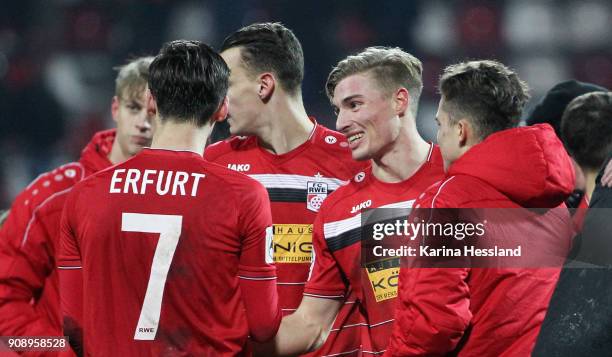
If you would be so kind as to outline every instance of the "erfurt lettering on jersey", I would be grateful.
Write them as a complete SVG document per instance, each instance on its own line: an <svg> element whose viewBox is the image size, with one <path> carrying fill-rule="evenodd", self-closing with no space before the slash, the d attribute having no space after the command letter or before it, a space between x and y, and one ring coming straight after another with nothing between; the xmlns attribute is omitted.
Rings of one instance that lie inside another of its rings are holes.
<svg viewBox="0 0 612 357"><path fill-rule="evenodd" d="M356 213L364 209L371 207L372 203L373 202L369 199L365 201L360 203L360 204L353 206L351 211L349 212L352 214Z"/></svg>
<svg viewBox="0 0 612 357"><path fill-rule="evenodd" d="M240 172L248 172L250 169L250 164L228 164L227 167L232 170Z"/></svg>
<svg viewBox="0 0 612 357"><path fill-rule="evenodd" d="M273 226L274 252L274 263L310 263L312 255L312 235L313 229L312 224L276 224Z"/></svg>
<svg viewBox="0 0 612 357"><path fill-rule="evenodd" d="M399 257L366 264L366 270L376 301L378 302L397 297L398 292L399 270Z"/></svg>
<svg viewBox="0 0 612 357"><path fill-rule="evenodd" d="M109 193L114 193L137 194L143 195L148 192L152 191L162 196L164 195L183 196L189 195L193 197L197 196L200 180L206 176L200 173L190 173L182 171L172 171L145 169L115 169L112 177L110 183Z"/></svg>

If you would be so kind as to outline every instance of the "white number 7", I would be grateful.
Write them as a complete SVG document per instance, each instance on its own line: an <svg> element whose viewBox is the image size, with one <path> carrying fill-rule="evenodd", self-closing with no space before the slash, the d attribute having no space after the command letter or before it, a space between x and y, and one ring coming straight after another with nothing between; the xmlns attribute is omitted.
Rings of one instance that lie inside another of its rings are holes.
<svg viewBox="0 0 612 357"><path fill-rule="evenodd" d="M181 232L182 226L182 216L176 215L143 214L133 213L122 213L122 224L121 231L128 232L160 233L160 235L152 262L151 273L148 283L139 319L134 336L134 340L154 340L159 322L162 299L165 284L170 265L172 261Z"/></svg>

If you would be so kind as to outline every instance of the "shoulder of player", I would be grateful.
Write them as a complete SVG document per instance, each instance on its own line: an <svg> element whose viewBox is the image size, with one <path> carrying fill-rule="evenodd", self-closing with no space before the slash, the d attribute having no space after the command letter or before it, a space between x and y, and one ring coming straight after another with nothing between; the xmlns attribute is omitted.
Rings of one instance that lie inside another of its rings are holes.
<svg viewBox="0 0 612 357"><path fill-rule="evenodd" d="M100 181L110 180L113 172L118 168L120 168L134 158L134 156L126 161L111 166L91 174L85 177L81 180L77 182L68 190L65 193L64 201L66 201L69 196L73 196L80 201L80 197L85 200L84 204L88 205L91 204L89 193L90 194L92 189L100 189ZM102 187L107 188L106 184Z"/></svg>
<svg viewBox="0 0 612 357"><path fill-rule="evenodd" d="M486 187L479 182L475 182L473 178L465 175L453 175L436 182L428 187L417 199L415 208L459 208L463 207L469 202L475 199L474 195L479 195L478 192L484 191L488 191ZM472 194L465 190L474 191Z"/></svg>
<svg viewBox="0 0 612 357"><path fill-rule="evenodd" d="M347 172L351 174L356 172L361 169L368 166L368 164L363 162L355 161L352 157L351 151L344 135L338 132L334 131L319 124L318 134L313 143L313 151L315 151L317 157L321 154L328 161L334 161L338 164L343 166Z"/></svg>
<svg viewBox="0 0 612 357"><path fill-rule="evenodd" d="M349 211L352 206L353 196L362 191L366 186L365 179L367 174L366 171L361 171L352 178L333 192L324 202L321 210L328 212L340 212ZM348 211L340 208L344 206L349 207Z"/></svg>
<svg viewBox="0 0 612 357"><path fill-rule="evenodd" d="M323 150L343 154L350 157L350 150L348 147L348 143L344 135L336 131L330 129L318 123L317 132L313 142L314 146Z"/></svg>
<svg viewBox="0 0 612 357"><path fill-rule="evenodd" d="M208 187L217 195L224 197L224 204L233 204L238 206L237 209L244 206L240 203L250 200L258 196L268 199L266 190L263 185L256 180L246 175L211 162L205 162L205 167L203 171L208 178L213 178L212 185Z"/></svg>
<svg viewBox="0 0 612 357"><path fill-rule="evenodd" d="M205 148L204 154L204 158L209 161L214 161L218 160L222 156L236 152L244 151L256 147L256 141L254 137L250 136L236 136L210 145Z"/></svg>
<svg viewBox="0 0 612 357"><path fill-rule="evenodd" d="M230 184L228 185L253 186L260 186L259 182L252 178L246 175L213 162L204 161L205 169L205 174L210 175L221 181Z"/></svg>
<svg viewBox="0 0 612 357"><path fill-rule="evenodd" d="M20 193L16 199L12 209L17 208L14 206L25 206L33 210L55 194L72 187L77 183L82 180L85 175L85 170L81 164L77 162L73 162L61 166L55 169L40 175L34 180Z"/></svg>

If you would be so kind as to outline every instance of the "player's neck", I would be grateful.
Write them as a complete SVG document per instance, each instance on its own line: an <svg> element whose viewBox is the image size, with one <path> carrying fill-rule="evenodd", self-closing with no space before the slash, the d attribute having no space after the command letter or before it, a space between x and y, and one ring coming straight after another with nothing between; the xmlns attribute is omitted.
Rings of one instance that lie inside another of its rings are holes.
<svg viewBox="0 0 612 357"><path fill-rule="evenodd" d="M584 175L585 179L585 194L589 202L595 189L598 172L593 170L583 168Z"/></svg>
<svg viewBox="0 0 612 357"><path fill-rule="evenodd" d="M131 157L131 156L126 153L124 153L119 143L118 136L118 134L113 143L110 153L108 154L108 158L111 163L114 164L120 163L126 160Z"/></svg>
<svg viewBox="0 0 612 357"><path fill-rule="evenodd" d="M425 141L419 134L415 125L409 125L406 127L402 127L401 131L396 141L387 148L384 154L377 158L372 159L372 171L374 176L380 181L390 183L395 183L403 181L415 174L427 159L430 149L430 144Z"/></svg>
<svg viewBox="0 0 612 357"><path fill-rule="evenodd" d="M270 103L266 107L266 112L261 114L261 118L265 120L265 124L261 126L257 135L261 146L272 153L278 155L284 154L293 150L308 140L314 128L314 123L309 119L302 102L301 95L294 96L296 97L284 96L277 98L272 98Z"/></svg>
<svg viewBox="0 0 612 357"><path fill-rule="evenodd" d="M162 123L159 122L155 130L152 141L151 148L171 150L190 151L203 155L206 142L212 130L212 125L208 124L198 127L191 123L177 123L169 120Z"/></svg>

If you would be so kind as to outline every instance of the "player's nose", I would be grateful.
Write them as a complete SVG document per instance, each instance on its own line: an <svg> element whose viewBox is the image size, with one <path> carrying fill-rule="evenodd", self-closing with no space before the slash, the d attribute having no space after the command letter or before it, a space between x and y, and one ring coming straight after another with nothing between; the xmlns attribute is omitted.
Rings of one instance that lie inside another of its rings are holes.
<svg viewBox="0 0 612 357"><path fill-rule="evenodd" d="M344 111L339 111L337 116L336 123L336 130L342 133L346 133L350 130L351 122L348 118L343 112Z"/></svg>

